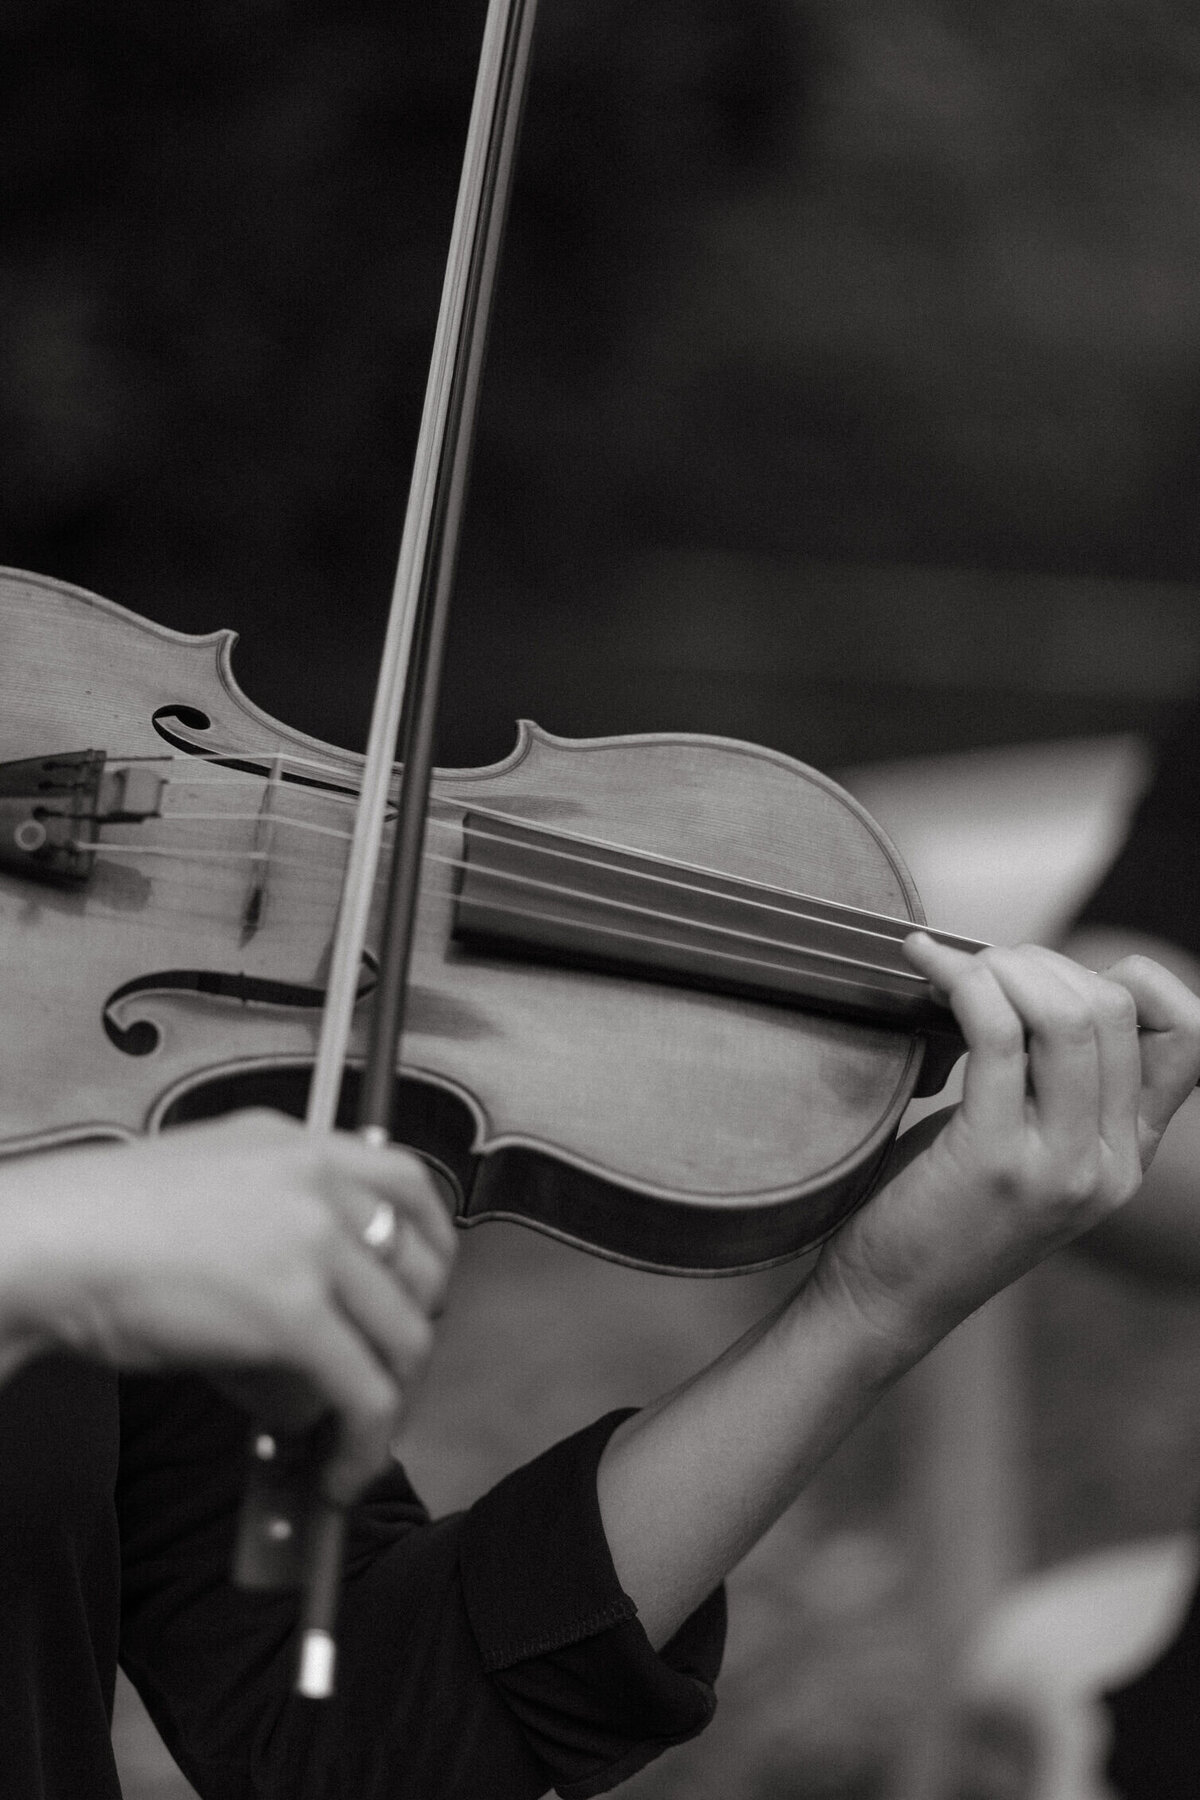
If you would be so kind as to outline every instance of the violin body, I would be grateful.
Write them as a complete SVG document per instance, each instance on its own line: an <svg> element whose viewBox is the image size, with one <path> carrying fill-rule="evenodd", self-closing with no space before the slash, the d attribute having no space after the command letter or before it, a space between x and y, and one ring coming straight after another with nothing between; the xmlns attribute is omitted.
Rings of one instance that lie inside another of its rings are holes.
<svg viewBox="0 0 1200 1800"><path fill-rule="evenodd" d="M723 739L667 734L570 742L524 723L512 754L492 767L436 773L397 1091L395 1134L448 1169L461 1196L460 1223L513 1217L590 1249L647 1267L699 1273L758 1267L818 1243L870 1189L919 1077L925 1043L919 1032L832 1016L734 989L592 965L571 950L558 959L473 943L455 928L464 888L464 820L505 820L744 884L745 892L817 894L892 919L923 921L917 893L895 850L858 804L827 778L782 754ZM301 1097L314 1051L361 759L274 721L241 693L232 671L233 633L183 636L61 582L10 571L0 576L0 768L88 749L129 778L124 797L75 806L76 871L55 880L20 862L39 831L11 797L0 823L11 841L0 875L6 1016L0 1076L0 1148L13 1153L86 1138L129 1136L232 1105ZM361 1057L374 964L366 957L351 1062Z"/></svg>

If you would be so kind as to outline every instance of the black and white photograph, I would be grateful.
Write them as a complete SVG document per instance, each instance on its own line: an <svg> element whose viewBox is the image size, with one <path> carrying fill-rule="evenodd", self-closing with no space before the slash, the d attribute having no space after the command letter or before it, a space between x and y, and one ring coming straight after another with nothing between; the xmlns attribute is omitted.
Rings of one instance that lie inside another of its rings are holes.
<svg viewBox="0 0 1200 1800"><path fill-rule="evenodd" d="M1174 0L349 0L0 0L0 1800L1198 1800L1200 1771L1200 16Z"/></svg>

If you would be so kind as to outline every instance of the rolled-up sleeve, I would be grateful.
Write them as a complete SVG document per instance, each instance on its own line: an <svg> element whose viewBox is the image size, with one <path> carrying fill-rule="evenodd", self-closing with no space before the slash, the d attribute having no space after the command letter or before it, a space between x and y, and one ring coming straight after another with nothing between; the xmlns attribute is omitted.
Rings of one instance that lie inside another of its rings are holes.
<svg viewBox="0 0 1200 1800"><path fill-rule="evenodd" d="M458 1554L464 1601L482 1662L543 1762L554 1771L556 1791L572 1800L604 1792L666 1748L698 1733L712 1717L725 1629L724 1593L719 1588L658 1654L653 1650L613 1569L597 1502L596 1467L607 1439L624 1414L614 1413L552 1449L496 1486L466 1514Z"/></svg>
<svg viewBox="0 0 1200 1800"><path fill-rule="evenodd" d="M307 1703L291 1695L293 1597L241 1594L227 1582L243 1468L242 1416L202 1383L141 1377L131 1384L121 1510L125 1565L123 1659L169 1746L204 1800L473 1800L534 1800L552 1788L573 1800L607 1791L666 1748L699 1732L711 1717L725 1626L723 1594L715 1592L659 1654L652 1649L614 1572L596 1500L596 1462L622 1414L609 1415L511 1474L465 1513L431 1522L399 1469L376 1484L352 1514L339 1626L339 1692L332 1703Z"/></svg>

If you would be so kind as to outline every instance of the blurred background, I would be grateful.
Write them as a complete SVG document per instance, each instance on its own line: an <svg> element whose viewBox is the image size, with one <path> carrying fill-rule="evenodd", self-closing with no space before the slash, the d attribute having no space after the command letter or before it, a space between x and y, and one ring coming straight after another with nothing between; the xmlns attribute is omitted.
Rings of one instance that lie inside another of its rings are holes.
<svg viewBox="0 0 1200 1800"><path fill-rule="evenodd" d="M937 832L938 770L952 772L954 820L986 835L991 793L1011 826L1033 794L1101 821L1031 914L1059 924L1137 789L1140 736L1174 715L1200 679L1200 23L1184 0L609 0L545 0L487 377L443 712L441 761L459 767L502 757L520 715L567 735L684 728L751 738L833 771L851 769L935 894L955 851ZM0 561L76 582L184 632L236 627L243 689L288 724L356 748L365 735L482 23L481 0L398 6L394 0L4 0L0 7ZM849 1446L737 1577L726 1697L714 1732L638 1779L638 1794L743 1800L875 1800L889 1788L923 1664L912 1401L899 1397ZM410 1456L434 1502L451 1506L602 1406L646 1397L725 1341L778 1287L778 1275L698 1287L605 1268L502 1226L472 1238L439 1365L411 1432ZM1020 1450L1015 1559L1027 1565L1186 1523L1200 1491L1194 1308L1065 1260L1026 1283L1014 1419ZM125 1750L130 1800L182 1792L131 1724Z"/></svg>

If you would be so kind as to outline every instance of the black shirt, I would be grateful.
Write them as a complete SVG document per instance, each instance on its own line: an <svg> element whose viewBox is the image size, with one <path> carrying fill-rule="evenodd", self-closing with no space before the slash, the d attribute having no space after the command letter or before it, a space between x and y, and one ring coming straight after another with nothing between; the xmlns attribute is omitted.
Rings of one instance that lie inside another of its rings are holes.
<svg viewBox="0 0 1200 1800"><path fill-rule="evenodd" d="M600 1794L709 1721L724 1635L724 1594L714 1593L659 1655L652 1650L612 1567L596 1501L595 1464L620 1414L612 1414L516 1471L465 1513L432 1522L399 1468L378 1481L353 1511L339 1625L339 1692L331 1703L306 1702L292 1695L294 1600L236 1591L227 1579L244 1466L245 1418L199 1378L123 1377L67 1357L47 1357L25 1368L0 1390L0 1781L4 1800L117 1800L119 1789L108 1735L118 1655L184 1773L206 1800L531 1800L553 1786L566 1797Z"/></svg>
<svg viewBox="0 0 1200 1800"><path fill-rule="evenodd" d="M1122 849L1083 908L1078 923L1134 929L1167 940L1200 957L1200 705L1191 709L1156 748L1154 778L1135 812Z"/></svg>
<svg viewBox="0 0 1200 1800"><path fill-rule="evenodd" d="M1080 923L1130 929L1159 937L1200 957L1200 707L1194 707L1158 747L1155 778L1137 810L1120 854L1082 911ZM1127 1686L1106 1697L1113 1728L1108 1777L1121 1800L1195 1800L1200 1793L1200 1591L1175 1638L1153 1665Z"/></svg>

